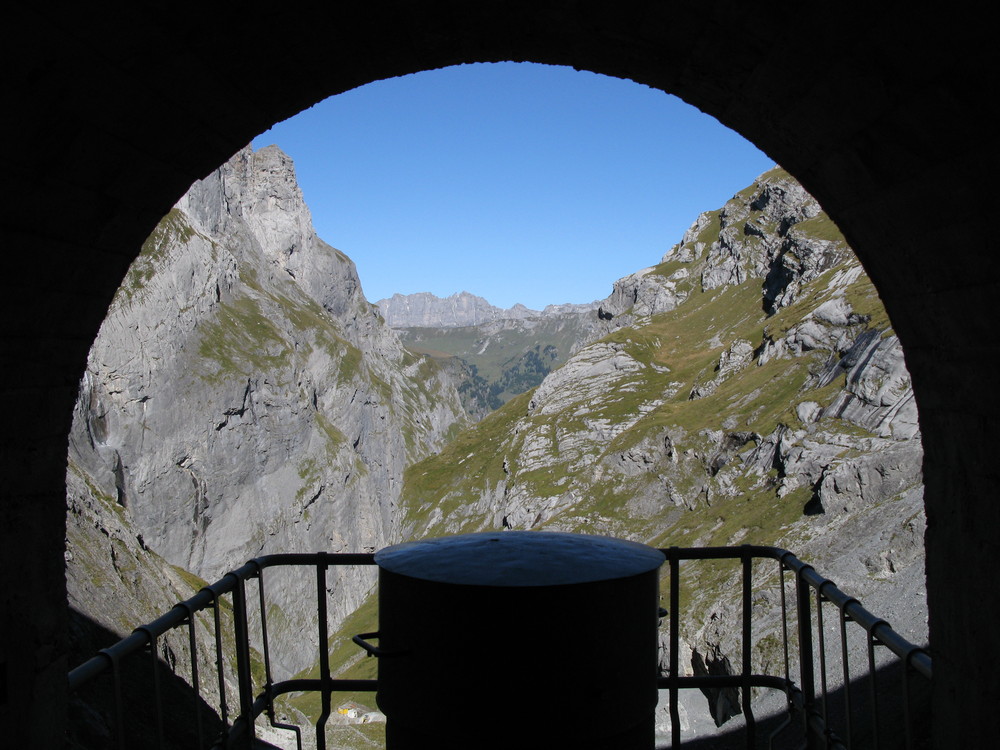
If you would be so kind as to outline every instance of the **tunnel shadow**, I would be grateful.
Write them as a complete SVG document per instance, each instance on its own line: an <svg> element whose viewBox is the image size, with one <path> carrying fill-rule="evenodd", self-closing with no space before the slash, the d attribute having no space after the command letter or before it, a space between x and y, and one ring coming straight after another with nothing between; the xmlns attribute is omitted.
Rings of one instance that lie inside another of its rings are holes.
<svg viewBox="0 0 1000 750"><path fill-rule="evenodd" d="M153 670L153 657L146 652L123 660L120 666L120 686L124 740L120 743L116 727L115 686L109 669L86 684L69 697L66 748L73 750L104 750L108 748L163 748L167 750L184 750L211 746L225 728L218 713L160 658L156 659L162 713L158 712ZM122 638L78 611L70 608L70 664L82 664L101 650L118 642ZM253 747L267 750L275 746L259 741ZM205 677L216 679L214 673Z"/></svg>

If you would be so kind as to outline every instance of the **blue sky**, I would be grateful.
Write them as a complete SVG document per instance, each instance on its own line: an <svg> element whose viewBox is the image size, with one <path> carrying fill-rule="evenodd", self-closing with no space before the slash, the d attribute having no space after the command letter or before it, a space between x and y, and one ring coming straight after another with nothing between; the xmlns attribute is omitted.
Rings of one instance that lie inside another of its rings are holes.
<svg viewBox="0 0 1000 750"><path fill-rule="evenodd" d="M519 302L536 309L550 303L585 302L605 297L616 279L657 262L702 211L716 209L774 163L742 137L677 98L639 84L566 68L531 64L501 63L457 66L374 83L330 98L255 138L255 149L274 142L292 157L319 236L354 259L367 297L373 302L392 294L428 291L443 297L465 289L505 308Z"/></svg>

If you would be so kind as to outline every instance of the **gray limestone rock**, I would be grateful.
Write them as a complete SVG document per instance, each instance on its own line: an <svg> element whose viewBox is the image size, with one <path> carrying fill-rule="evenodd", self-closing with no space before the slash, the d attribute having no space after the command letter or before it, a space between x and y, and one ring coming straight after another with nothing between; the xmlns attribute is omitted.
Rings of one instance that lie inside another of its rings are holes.
<svg viewBox="0 0 1000 750"><path fill-rule="evenodd" d="M607 315L618 317L626 314L631 316L630 320L644 318L674 309L689 296L688 285L682 282L690 276L687 268L681 268L666 276L658 273L656 268L647 268L618 280L613 286L612 294L601 303L601 310Z"/></svg>
<svg viewBox="0 0 1000 750"><path fill-rule="evenodd" d="M252 557L273 552L359 552L399 541L396 512L404 467L441 446L452 427L466 420L452 379L432 362L407 353L364 297L352 261L317 238L287 156L272 146L256 152L245 149L186 194L151 236L118 293L92 349L80 391L70 443L70 460L99 493L115 499L150 547L169 562L211 581ZM269 596L282 613L273 628L278 643L299 631L313 633L314 606L289 589L275 587ZM372 577L336 569L330 575L334 624L358 605L373 584ZM293 672L311 665L315 635L288 639L272 653L279 667Z"/></svg>

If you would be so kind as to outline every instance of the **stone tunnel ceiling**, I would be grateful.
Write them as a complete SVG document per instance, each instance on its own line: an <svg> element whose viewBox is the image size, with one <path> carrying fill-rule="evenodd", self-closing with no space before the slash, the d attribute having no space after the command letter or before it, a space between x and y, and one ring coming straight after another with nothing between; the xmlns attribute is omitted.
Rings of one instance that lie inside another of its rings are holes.
<svg viewBox="0 0 1000 750"><path fill-rule="evenodd" d="M988 615L998 613L996 587L974 591L953 559L984 570L996 564L1000 505L991 502L999 476L990 438L998 416L996 379L990 365L998 350L995 306L998 257L991 209L998 164L996 58L986 25L959 4L928 18L886 7L824 9L800 4L563 0L339 3L319 12L292 0L261 14L218 7L128 7L113 15L83 4L14 11L6 20L13 33L2 49L8 114L3 123L7 187L2 219L6 268L3 462L5 466L3 569L9 583L3 594L4 662L9 676L34 686L12 694L3 711L37 718L23 724L26 741L40 746L59 736L65 657L63 474L71 407L90 343L127 268L147 234L193 180L205 175L266 128L327 96L381 78L460 63L508 60L562 64L629 79L676 94L744 135L799 179L840 225L880 290L905 349L920 409L926 456L928 580L936 675L935 708L952 746L979 745L979 719L1000 696L991 668L999 656Z"/></svg>

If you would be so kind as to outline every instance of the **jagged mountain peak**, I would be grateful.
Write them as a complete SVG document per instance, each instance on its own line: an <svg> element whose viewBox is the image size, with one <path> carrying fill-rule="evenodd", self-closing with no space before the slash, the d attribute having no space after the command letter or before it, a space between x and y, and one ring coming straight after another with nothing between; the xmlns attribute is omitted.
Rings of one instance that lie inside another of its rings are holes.
<svg viewBox="0 0 1000 750"><path fill-rule="evenodd" d="M762 307L769 315L797 300L799 289L832 268L855 258L840 232L811 195L783 169L776 167L762 175L718 209L701 213L678 242L668 250L657 265L638 271L615 282L610 296L601 302L600 312L608 330L641 322L653 315L673 310L695 292L735 286L753 280L762 281Z"/></svg>

